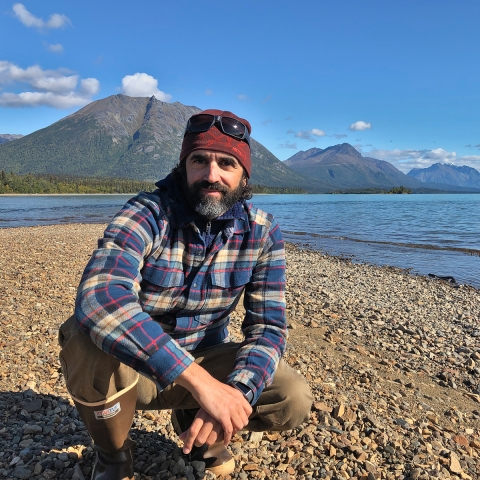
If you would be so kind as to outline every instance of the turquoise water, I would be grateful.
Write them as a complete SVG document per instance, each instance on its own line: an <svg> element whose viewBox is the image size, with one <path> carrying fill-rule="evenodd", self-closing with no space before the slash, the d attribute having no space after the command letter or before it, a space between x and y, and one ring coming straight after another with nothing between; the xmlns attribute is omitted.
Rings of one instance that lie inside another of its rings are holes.
<svg viewBox="0 0 480 480"><path fill-rule="evenodd" d="M460 283L467 283L480 289L480 195L447 195L256 195L252 200L255 205L275 215L282 229L286 240L303 246L322 250L329 254L349 257L356 261L375 264L396 266L423 274L431 273L440 276L452 276ZM0 196L0 228L67 223L107 223L131 195L61 195L57 196Z"/></svg>

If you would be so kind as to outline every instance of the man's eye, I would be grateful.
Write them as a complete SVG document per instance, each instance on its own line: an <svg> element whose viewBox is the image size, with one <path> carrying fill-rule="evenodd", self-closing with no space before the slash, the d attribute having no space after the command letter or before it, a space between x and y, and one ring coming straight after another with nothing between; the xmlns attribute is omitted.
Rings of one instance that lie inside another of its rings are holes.
<svg viewBox="0 0 480 480"><path fill-rule="evenodd" d="M222 166L227 167L232 167L234 166L234 162L230 160L223 160L221 163Z"/></svg>

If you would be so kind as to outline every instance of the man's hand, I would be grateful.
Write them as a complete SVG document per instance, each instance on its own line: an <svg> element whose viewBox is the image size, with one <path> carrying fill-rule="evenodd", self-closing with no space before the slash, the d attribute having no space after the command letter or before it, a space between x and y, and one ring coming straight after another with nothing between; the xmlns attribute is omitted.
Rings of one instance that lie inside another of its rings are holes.
<svg viewBox="0 0 480 480"><path fill-rule="evenodd" d="M248 419L252 412L252 408L241 392L235 388L221 382L212 377L208 372L197 364L193 363L176 379L176 383L189 390L201 407L192 425L182 437L184 441L184 453L188 454L195 443L198 447L204 443L211 444L223 437L224 444L228 445L233 435L248 424Z"/></svg>
<svg viewBox="0 0 480 480"><path fill-rule="evenodd" d="M214 443L223 439L223 430L221 424L204 410L200 408L190 428L181 434L179 438L184 441L184 445L183 450L185 454L189 453L194 445L198 447L202 446L204 444L211 445Z"/></svg>

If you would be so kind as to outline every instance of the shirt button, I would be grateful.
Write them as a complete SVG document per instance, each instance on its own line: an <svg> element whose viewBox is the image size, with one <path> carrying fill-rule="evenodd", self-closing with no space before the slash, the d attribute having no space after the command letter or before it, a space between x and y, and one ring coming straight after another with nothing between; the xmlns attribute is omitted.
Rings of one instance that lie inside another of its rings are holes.
<svg viewBox="0 0 480 480"><path fill-rule="evenodd" d="M152 375L152 378L156 380L158 378L154 375Z"/></svg>
<svg viewBox="0 0 480 480"><path fill-rule="evenodd" d="M196 282L193 286L196 288L197 286Z"/></svg>

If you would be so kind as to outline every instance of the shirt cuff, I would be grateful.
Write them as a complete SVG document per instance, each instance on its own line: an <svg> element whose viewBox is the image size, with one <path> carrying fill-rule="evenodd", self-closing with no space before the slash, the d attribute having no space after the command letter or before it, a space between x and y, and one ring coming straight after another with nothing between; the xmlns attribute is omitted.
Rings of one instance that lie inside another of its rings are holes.
<svg viewBox="0 0 480 480"><path fill-rule="evenodd" d="M247 370L238 370L240 371L235 371L230 374L227 379L227 383L231 385L236 383L240 383L244 385L250 389L253 393L253 400L249 403L253 406L258 400L265 387L265 383L261 379L254 375L251 371Z"/></svg>
<svg viewBox="0 0 480 480"><path fill-rule="evenodd" d="M172 338L147 360L146 366L149 371L149 376L157 385L160 391L171 385L180 374L189 366L194 362L194 357L180 346Z"/></svg>

